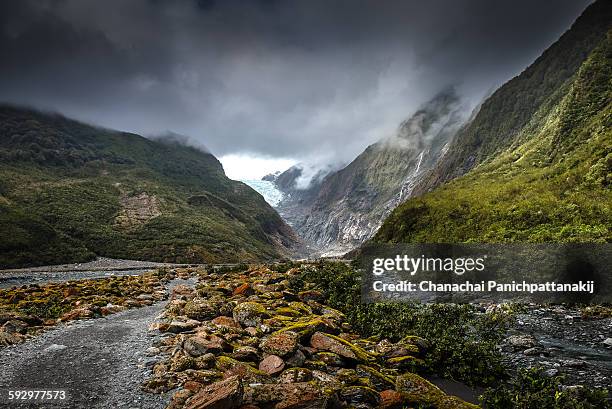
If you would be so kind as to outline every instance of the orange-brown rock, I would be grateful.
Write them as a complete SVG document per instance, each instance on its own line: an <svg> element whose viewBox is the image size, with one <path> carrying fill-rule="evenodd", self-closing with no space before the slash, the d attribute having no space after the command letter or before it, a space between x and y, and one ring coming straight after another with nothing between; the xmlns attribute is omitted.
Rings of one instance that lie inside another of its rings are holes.
<svg viewBox="0 0 612 409"><path fill-rule="evenodd" d="M184 389L194 392L195 392L199 391L202 387L202 385L200 382L192 381L186 381L184 385L183 384Z"/></svg>
<svg viewBox="0 0 612 409"><path fill-rule="evenodd" d="M244 402L263 406L261 407L272 407L276 409L296 409L338 407L337 405L330 405L333 395L326 391L323 386L315 382L303 382L299 383L263 384L253 384L245 387L244 396Z"/></svg>
<svg viewBox="0 0 612 409"><path fill-rule="evenodd" d="M240 326L232 317L226 316L219 316L211 320L212 323L219 326L223 326L236 328L240 328Z"/></svg>
<svg viewBox="0 0 612 409"><path fill-rule="evenodd" d="M253 294L253 291L251 287L248 283L245 283L235 288L232 293L234 296L239 295L243 295L247 296Z"/></svg>
<svg viewBox="0 0 612 409"><path fill-rule="evenodd" d="M317 332L311 336L310 345L320 351L328 351L352 360L365 361L371 360L371 358L367 352L359 347L347 341L335 336L321 332Z"/></svg>
<svg viewBox="0 0 612 409"><path fill-rule="evenodd" d="M284 331L286 332L275 333L264 339L260 345L260 347L264 352L282 357L287 356L295 352L298 346L299 336L295 332L289 331Z"/></svg>
<svg viewBox="0 0 612 409"><path fill-rule="evenodd" d="M380 393L380 407L386 409L398 409L402 407L403 401L402 395L398 392L394 390L385 390Z"/></svg>
<svg viewBox="0 0 612 409"><path fill-rule="evenodd" d="M204 336L202 335L196 335L185 340L183 348L190 356L197 357L210 353L218 353L231 350L231 346L223 339L215 335Z"/></svg>
<svg viewBox="0 0 612 409"><path fill-rule="evenodd" d="M260 370L270 375L274 375L280 373L284 369L285 365L284 361L278 356L274 355L270 355L260 362L259 366L259 370Z"/></svg>
<svg viewBox="0 0 612 409"><path fill-rule="evenodd" d="M204 387L186 402L185 409L233 409L239 407L242 403L243 388L241 383L237 376L235 376Z"/></svg>

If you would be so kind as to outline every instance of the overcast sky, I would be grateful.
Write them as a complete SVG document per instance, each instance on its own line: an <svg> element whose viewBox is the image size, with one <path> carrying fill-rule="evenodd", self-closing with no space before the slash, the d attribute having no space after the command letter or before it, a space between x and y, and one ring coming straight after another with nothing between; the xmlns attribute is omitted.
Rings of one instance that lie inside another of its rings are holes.
<svg viewBox="0 0 612 409"><path fill-rule="evenodd" d="M0 101L31 105L111 128L152 135L170 131L189 136L194 143L202 145L237 168L230 171L234 177L258 177L266 169L299 161L348 161L373 142L389 134L422 103L449 86L455 86L467 105L472 106L502 83L520 72L565 31L588 4L588 0L535 1L531 0L493 1L487 0L442 1L228 0L24 0L0 2ZM264 166L265 157L275 160Z"/></svg>

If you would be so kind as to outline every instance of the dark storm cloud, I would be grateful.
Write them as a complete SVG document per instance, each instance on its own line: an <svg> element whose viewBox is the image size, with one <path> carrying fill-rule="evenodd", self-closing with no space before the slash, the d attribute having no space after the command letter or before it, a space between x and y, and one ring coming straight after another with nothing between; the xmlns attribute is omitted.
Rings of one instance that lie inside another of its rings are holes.
<svg viewBox="0 0 612 409"><path fill-rule="evenodd" d="M148 134L161 134L169 130L192 137L218 155L242 151L286 157L351 158L368 143L392 133L400 122L439 91L453 84L472 106L489 91L522 70L569 26L588 4L587 0L494 2L482 0L448 1L383 1L167 0L51 0L0 2L0 100L51 109L101 125Z"/></svg>

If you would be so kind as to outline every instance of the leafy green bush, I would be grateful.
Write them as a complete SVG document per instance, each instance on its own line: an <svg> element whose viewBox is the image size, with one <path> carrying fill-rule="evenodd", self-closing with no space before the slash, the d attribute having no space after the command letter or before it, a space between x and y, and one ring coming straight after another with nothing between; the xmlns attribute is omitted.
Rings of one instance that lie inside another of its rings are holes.
<svg viewBox="0 0 612 409"><path fill-rule="evenodd" d="M343 263L322 262L303 269L302 276L291 278L290 283L297 290L304 286L304 282L314 283L325 295L327 304L344 312L353 328L363 336L379 336L397 341L408 335L415 335L423 337L431 341L433 345L426 358L428 370L439 375L457 379L471 385L489 385L506 376L501 364L501 357L495 347L503 334L507 316L495 314L479 314L471 305L437 304L409 304L391 303L361 304L360 285L360 276L355 270Z"/></svg>
<svg viewBox="0 0 612 409"><path fill-rule="evenodd" d="M540 368L521 369L510 382L501 384L494 388L489 388L481 397L482 402L486 407L498 409L600 409L612 407L607 398L608 391L585 388L568 389L563 392L560 388L562 377L546 377Z"/></svg>

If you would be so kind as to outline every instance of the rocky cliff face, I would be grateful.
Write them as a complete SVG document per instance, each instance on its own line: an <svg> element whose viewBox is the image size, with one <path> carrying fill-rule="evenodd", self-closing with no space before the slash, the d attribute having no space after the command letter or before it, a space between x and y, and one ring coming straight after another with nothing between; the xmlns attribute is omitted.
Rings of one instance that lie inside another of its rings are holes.
<svg viewBox="0 0 612 409"><path fill-rule="evenodd" d="M410 196L416 183L425 172L433 167L444 153L448 142L463 122L462 108L455 93L451 90L439 95L419 109L413 116L401 124L395 136L383 139L369 147L347 166L322 178L316 178L307 189L296 189L296 182L301 175L300 168L294 167L275 178L276 185L287 194L287 199L278 205L279 212L294 228L302 238L322 255L339 255L357 246L374 234L384 219L401 201Z"/></svg>
<svg viewBox="0 0 612 409"><path fill-rule="evenodd" d="M277 186L289 194L278 210L303 239L324 255L340 254L354 248L374 234L393 209L410 198L421 196L432 190L445 189L444 201L410 200L386 222L378 237L382 241L428 240L449 240L448 225L458 222L455 240L461 241L494 228L496 232L480 237L484 241L523 237L529 240L565 240L569 237L602 240L607 236L607 228L603 227L601 214L609 214L609 209L602 209L598 203L609 203L608 191L589 180L610 180L601 169L609 169L609 133L605 102L610 100L605 76L609 69L609 60L602 42L611 26L612 7L610 2L598 1L589 6L566 33L522 73L505 84L489 97L468 121L463 120L457 98L452 92L442 93L401 125L396 135L370 146L346 167L317 181L306 189L296 189L296 182L301 174L296 167L276 177ZM554 192L555 199L565 202L572 189L558 190L567 185L586 189L587 183L600 199L594 201L585 196L567 205L587 222L577 224L572 232L562 228L576 223L552 212L560 208L541 203L544 192ZM515 208L500 210L504 203L516 201L518 192L529 190L536 195L524 209L525 215L504 218L503 226L492 225L483 214L490 212L492 221L513 214ZM539 223L552 224L551 230L530 232ZM503 200L493 196L502 184L508 191ZM436 213L432 210L423 218L423 201L428 209L445 208ZM570 172L571 176L554 183L549 181ZM420 220L419 234L413 237L414 223ZM462 175L476 175L462 185ZM459 199L465 203L459 209L452 205ZM479 213L474 210L486 204L491 205ZM530 212L548 217L527 217ZM570 157L575 158L575 164L567 162ZM577 173L578 163L585 169ZM539 176L543 169L551 174ZM447 182L460 178L449 187ZM474 225L481 222L482 226L475 230ZM435 224L439 231L430 230Z"/></svg>

